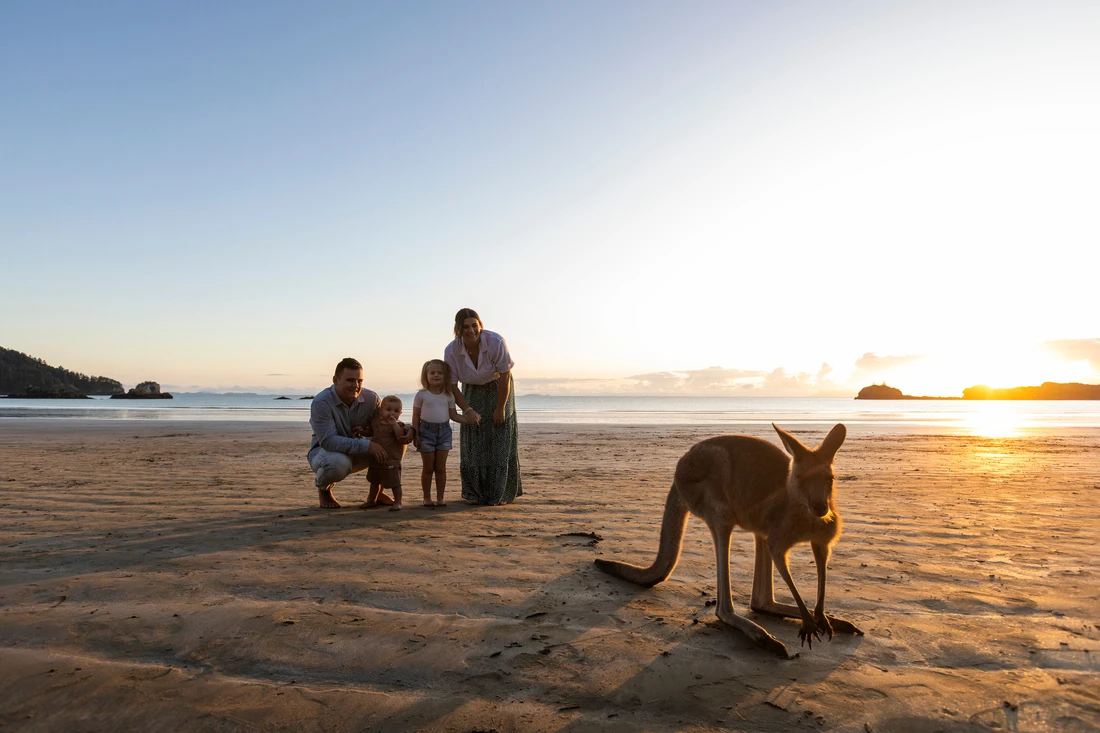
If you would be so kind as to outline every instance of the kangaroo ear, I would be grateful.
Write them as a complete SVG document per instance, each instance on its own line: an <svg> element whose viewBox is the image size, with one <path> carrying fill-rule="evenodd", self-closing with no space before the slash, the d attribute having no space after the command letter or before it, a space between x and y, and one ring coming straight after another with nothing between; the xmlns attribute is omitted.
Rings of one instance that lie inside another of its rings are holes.
<svg viewBox="0 0 1100 733"><path fill-rule="evenodd" d="M831 462L837 452L845 440L846 434L846 427L842 424L837 424L828 434L816 452L819 458L827 460Z"/></svg>
<svg viewBox="0 0 1100 733"><path fill-rule="evenodd" d="M776 425L772 423L773 428L775 429L788 453L796 460L804 459L810 455L811 451L794 436Z"/></svg>

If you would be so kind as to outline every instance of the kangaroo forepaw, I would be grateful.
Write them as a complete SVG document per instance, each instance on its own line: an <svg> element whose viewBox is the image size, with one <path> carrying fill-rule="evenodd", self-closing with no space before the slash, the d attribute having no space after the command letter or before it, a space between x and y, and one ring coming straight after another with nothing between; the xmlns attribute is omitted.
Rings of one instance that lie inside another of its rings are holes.
<svg viewBox="0 0 1100 733"><path fill-rule="evenodd" d="M816 622L811 619L807 622L803 622L798 634L801 642L800 646L808 645L812 651L812 643L814 638L821 639L821 631L817 626Z"/></svg>

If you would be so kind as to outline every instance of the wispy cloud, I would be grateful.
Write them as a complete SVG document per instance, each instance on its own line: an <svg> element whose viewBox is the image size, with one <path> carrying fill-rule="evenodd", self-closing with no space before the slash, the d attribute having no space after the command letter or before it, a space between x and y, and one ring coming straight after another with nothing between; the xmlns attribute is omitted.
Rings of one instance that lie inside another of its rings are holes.
<svg viewBox="0 0 1100 733"><path fill-rule="evenodd" d="M1100 372L1100 337L1090 339L1075 339L1057 340L1044 342L1043 346L1051 350L1054 354L1067 361L1087 361L1094 371Z"/></svg>
<svg viewBox="0 0 1100 733"><path fill-rule="evenodd" d="M926 358L922 355L880 356L872 352L867 352L858 359L855 364L857 370L868 372L876 372L887 371L919 361Z"/></svg>
<svg viewBox="0 0 1100 733"><path fill-rule="evenodd" d="M665 371L630 376L624 379L634 382L636 387L649 392L705 393L722 393L745 387L751 380L765 376L766 372L740 369L730 369L716 366L704 369Z"/></svg>

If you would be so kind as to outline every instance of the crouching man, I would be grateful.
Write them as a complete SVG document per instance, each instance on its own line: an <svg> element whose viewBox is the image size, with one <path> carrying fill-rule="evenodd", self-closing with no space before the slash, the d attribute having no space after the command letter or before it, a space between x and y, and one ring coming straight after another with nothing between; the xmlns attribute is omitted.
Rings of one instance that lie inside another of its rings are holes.
<svg viewBox="0 0 1100 733"><path fill-rule="evenodd" d="M381 462L388 458L386 448L366 438L372 418L380 411L380 398L374 391L363 389L363 366L355 359L345 358L336 365L332 386L318 393L312 401L310 419L313 435L308 457L310 467L314 471L320 506L324 508L341 508L332 491L334 484L368 467L368 456L372 454ZM379 503L392 505L393 499L382 492L378 498ZM413 436L410 431L405 443L411 442Z"/></svg>

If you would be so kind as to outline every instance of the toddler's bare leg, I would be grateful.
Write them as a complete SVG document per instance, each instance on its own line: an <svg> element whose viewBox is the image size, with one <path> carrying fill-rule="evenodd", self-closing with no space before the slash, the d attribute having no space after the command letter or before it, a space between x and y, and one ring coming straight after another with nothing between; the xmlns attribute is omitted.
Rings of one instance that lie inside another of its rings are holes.
<svg viewBox="0 0 1100 733"><path fill-rule="evenodd" d="M375 508L379 502L379 497L381 493L381 485L378 483L371 483L370 486L367 501L359 508Z"/></svg>
<svg viewBox="0 0 1100 733"><path fill-rule="evenodd" d="M392 487L394 498L393 504L390 508L390 511L400 511L402 508L402 490L400 486Z"/></svg>

